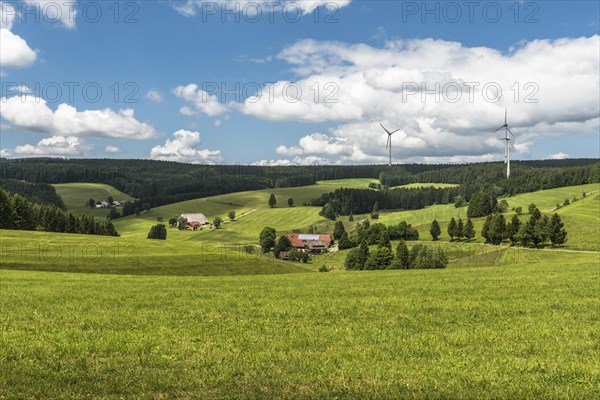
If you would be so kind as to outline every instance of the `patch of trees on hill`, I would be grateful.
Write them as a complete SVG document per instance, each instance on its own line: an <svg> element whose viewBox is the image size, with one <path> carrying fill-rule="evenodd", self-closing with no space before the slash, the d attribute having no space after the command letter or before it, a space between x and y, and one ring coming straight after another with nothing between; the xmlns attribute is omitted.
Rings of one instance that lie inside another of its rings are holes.
<svg viewBox="0 0 600 400"><path fill-rule="evenodd" d="M461 184L460 193L467 202L471 197L464 194L474 194L482 187L488 192L493 191L497 196L514 194L571 185L600 182L600 164L597 159L586 159L531 161L513 161L511 180L505 180L505 167L503 163L483 163L458 165L432 164L380 165L355 165L349 166L327 165L301 166L278 166L272 167L248 165L196 165L172 162L147 160L79 159L71 160L43 158L9 160L0 158L0 177L39 183L91 182L108 184L154 207L195 198L240 191L284 187L297 187L313 184L319 180L358 178L377 178L385 187L411 183L443 182Z"/></svg>
<svg viewBox="0 0 600 400"><path fill-rule="evenodd" d="M504 215L500 213L496 213L487 217L484 223L481 234L485 239L486 243L496 245L500 245L503 241L508 240L514 245L517 244L526 247L539 247L548 241L554 246L563 245L567 240L567 233L560 215L556 213L550 217L541 213L539 209L533 204L529 206L530 215L527 221L522 222L517 214L514 215L510 222L506 221Z"/></svg>
<svg viewBox="0 0 600 400"><path fill-rule="evenodd" d="M333 192L324 194L318 199L313 200L310 205L323 207L321 215L331 219L335 219L335 215L342 215L376 213L381 209L394 210L392 209L413 210L420 209L433 204L446 204L454 201L454 197L461 193L461 187L440 188L426 187L409 189L403 188L399 189L376 191L368 189L362 189L342 188L338 189Z"/></svg>
<svg viewBox="0 0 600 400"><path fill-rule="evenodd" d="M414 245L410 252L404 240L401 240L393 253L389 240L382 239L375 250L371 252L365 240L358 247L351 250L346 257L345 262L345 266L347 270L371 270L394 269L424 269L445 268L448 263L448 258L444 250L440 247L432 248L428 246L420 244Z"/></svg>
<svg viewBox="0 0 600 400"><path fill-rule="evenodd" d="M488 191L493 191L497 196L506 195L512 196L518 194L553 188L600 182L600 164L597 159L571 159L569 160L511 161L511 179L505 179L506 168L503 162L454 165L431 165L425 166L419 171L407 169L403 171L399 165L396 169L383 170L379 177L382 184L390 187L413 183L435 182L454 183L465 187L465 193L476 193L478 188L482 188ZM464 199L470 201L469 196Z"/></svg>
<svg viewBox="0 0 600 400"><path fill-rule="evenodd" d="M40 182L36 183L29 182L11 179L0 179L0 188L1 188L12 194L19 194L28 200L34 203L41 204L54 205L61 209L65 209L64 203L61 197L56 192L54 187L49 184Z"/></svg>
<svg viewBox="0 0 600 400"><path fill-rule="evenodd" d="M113 225L110 221L101 221L97 220L91 215L79 215L67 212L53 205L34 204L19 194L11 195L0 187L0 229L28 230L31 231L36 230L50 232L55 232L85 234L111 236L119 236Z"/></svg>

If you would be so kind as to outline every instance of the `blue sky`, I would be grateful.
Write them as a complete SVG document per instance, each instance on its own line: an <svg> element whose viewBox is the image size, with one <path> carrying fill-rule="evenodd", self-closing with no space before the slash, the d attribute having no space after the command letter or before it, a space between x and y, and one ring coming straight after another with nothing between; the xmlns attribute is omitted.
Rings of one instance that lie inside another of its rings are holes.
<svg viewBox="0 0 600 400"><path fill-rule="evenodd" d="M211 2L207 1L85 2L70 6L64 1L2 1L1 88L0 116L2 157L38 156L148 158L200 163L378 163L387 161L386 138L378 123L402 130L392 137L394 162L461 162L502 159L502 144L491 131L502 124L505 107L514 133L513 158L599 157L599 77L600 73L599 6L596 1L544 2L477 2L471 7L464 2L326 1L280 2L275 5L244 1ZM456 101L456 87L462 89L460 100ZM503 95L494 98L496 87L500 87ZM261 99L251 97L260 91Z"/></svg>

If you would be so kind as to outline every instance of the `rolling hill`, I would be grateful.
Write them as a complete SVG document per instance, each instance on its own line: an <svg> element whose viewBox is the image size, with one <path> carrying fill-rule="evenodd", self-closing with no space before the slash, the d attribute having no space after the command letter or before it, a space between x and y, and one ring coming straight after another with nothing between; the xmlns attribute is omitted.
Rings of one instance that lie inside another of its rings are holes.
<svg viewBox="0 0 600 400"><path fill-rule="evenodd" d="M53 185L57 193L63 200L68 210L82 214L91 214L100 218L105 218L108 213L108 209L90 209L87 205L89 199L104 201L111 195L115 201L125 200L130 201L135 200L130 196L121 192L110 185L93 183L66 183L64 184L55 184Z"/></svg>
<svg viewBox="0 0 600 400"><path fill-rule="evenodd" d="M157 223L156 218L160 216L166 219L184 212L203 212L210 220L218 215L227 220L227 212L234 209L237 214L249 213L233 222L223 224L221 229L196 232L178 232L174 229L169 230L171 237L175 240L196 240L234 244L245 243L256 243L260 230L266 226L274 227L278 232L305 231L310 226L316 226L318 232L332 232L333 222L318 215L321 208L300 206L287 207L287 197L307 199L317 197L331 185L319 184L303 188L291 188L243 192L198 199L156 208L139 216L126 217L115 221L115 227L123 236L145 236L152 225ZM381 211L379 221L387 225L394 225L404 221L418 227L422 240L429 240L429 225L433 219L437 219L442 227L442 240L449 240L446 231L447 223L452 217L466 219L467 206L455 208L453 204L431 206L420 210L400 211ZM587 219L582 215L571 220L575 225L566 227L572 233L566 247L577 249L597 250L599 240L592 235L599 219L592 217L600 212L600 202L593 202L593 195L587 198L559 210L559 214L568 216L570 206L575 211L581 203L588 207L580 211L591 218ZM542 191L506 198L510 208L521 206L525 211L523 219L527 218L526 211L529 204L533 202L544 212L551 212L557 202L562 203L566 197L580 196L584 190L588 193L598 190L598 184L583 185ZM276 193L278 206L271 210L267 204L270 193ZM481 230L483 219L474 219L476 232ZM342 217L347 229L351 229L354 224L347 223L348 217ZM368 217L360 215L354 218L356 222ZM474 242L483 242L478 234ZM344 182L337 181L332 187L336 187ZM509 211L506 218L510 218L513 212Z"/></svg>
<svg viewBox="0 0 600 400"><path fill-rule="evenodd" d="M1 230L0 282L3 340L0 349L0 387L5 398L85 398L92 394L101 398L349 398L481 398L483 392L495 398L596 398L598 393L598 286L600 197L595 193L559 209L570 235L566 246L559 249L531 249L484 245L480 237L470 242L449 242L444 226L451 217L465 216L466 208L440 204L417 211L382 211L380 221L390 225L405 220L419 228L422 241L430 242L427 228L434 217L442 222L443 239L432 245L443 247L451 261L447 269L346 272L342 268L347 251L323 254L306 265L279 261L236 244L255 243L262 226L274 226L280 232L314 226L330 232L333 223L318 216L319 207L287 206L287 198L310 199L345 183L338 181L304 188L243 192L172 204L114 221L122 237L91 237L87 235ZM209 218L226 215L229 210L247 214L221 228L196 232L169 229L167 241L148 240L145 236L158 217L166 218L184 212L204 212ZM567 198L598 190L598 185L583 185L508 197L509 208L536 203L545 213ZM71 186L68 203L75 208L95 190L98 196L116 193L110 188ZM279 206L272 209L266 203L271 192L277 194ZM311 273L324 264L335 273ZM478 231L483 219L474 220ZM353 180L360 188L366 182Z"/></svg>

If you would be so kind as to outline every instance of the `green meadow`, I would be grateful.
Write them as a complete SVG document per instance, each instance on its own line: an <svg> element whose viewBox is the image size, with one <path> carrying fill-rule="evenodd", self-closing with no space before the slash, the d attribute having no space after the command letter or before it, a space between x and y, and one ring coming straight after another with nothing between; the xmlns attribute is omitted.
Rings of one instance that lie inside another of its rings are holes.
<svg viewBox="0 0 600 400"><path fill-rule="evenodd" d="M108 209L90 209L87 204L90 197L96 201L105 201L109 196L113 197L114 201L129 200L133 200L132 197L124 193L109 185L93 183L67 183L63 184L53 184L57 194L61 196L68 210L81 214L86 213L90 213L99 218L105 218L108 213Z"/></svg>
<svg viewBox="0 0 600 400"><path fill-rule="evenodd" d="M420 229L420 242L444 248L449 258L448 269L346 272L343 268L346 250L314 257L309 264L283 263L253 247L263 226L274 226L278 232L305 231L311 225L321 232L332 232L333 222L319 216L319 208L301 204L341 186L367 187L372 180L355 180L325 181L308 187L241 192L172 204L113 221L122 237L113 237L0 230L0 399L58 398L137 399L274 399L443 399L600 398L600 296L600 198L597 184L542 191L507 198L509 208L523 206L525 220L529 203L536 203L543 212L551 212L555 204L583 193L594 193L558 210L569 233L567 244L559 248L530 249L483 244L479 232L484 219L474 219L477 236L470 242L451 242L445 230L451 217L466 217L466 208L440 204L414 211L382 211L379 222L392 225L404 220ZM227 220L229 210L237 211L238 219L225 222L219 230L185 231L169 228L167 241L146 240L147 231L157 220L186 212L202 212L210 219L220 216ZM56 188L73 211L100 190L120 199L112 187L75 185ZM428 224L436 217L444 230L440 241L431 243ZM354 223L343 217L347 229L368 216L355 216ZM268 208L269 194L276 193L278 206ZM332 272L316 273L323 264ZM289 197L295 198L295 207L286 205Z"/></svg>
<svg viewBox="0 0 600 400"><path fill-rule="evenodd" d="M225 247L217 243L170 240L166 241L142 239L133 240L126 237L113 237L35 232L0 230L1 247L0 264L2 268L26 270L113 274L144 275L247 275L310 272L299 264L283 262L257 252L247 253L243 246Z"/></svg>
<svg viewBox="0 0 600 400"><path fill-rule="evenodd" d="M424 270L215 277L155 277L0 270L2 342L0 349L0 392L3 398L95 398L112 399L211 398L318 399L327 398L388 399L474 398L481 399L553 398L590 399L600 396L599 339L598 255L539 252L550 256L514 263L509 257L501 267L456 268Z"/></svg>

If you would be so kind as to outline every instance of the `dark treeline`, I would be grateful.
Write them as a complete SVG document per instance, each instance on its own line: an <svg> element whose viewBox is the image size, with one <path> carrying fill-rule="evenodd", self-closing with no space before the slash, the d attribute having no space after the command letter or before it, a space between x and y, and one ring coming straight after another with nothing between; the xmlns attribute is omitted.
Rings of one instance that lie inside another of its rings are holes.
<svg viewBox="0 0 600 400"><path fill-rule="evenodd" d="M71 160L42 158L32 159L0 160L0 178L22 180L37 183L57 183L80 182L105 183L148 203L153 207L165 204L201 197L247 190L283 187L295 187L313 184L319 180L358 178L379 178L384 186L394 186L411 183L454 183L466 186L465 193L473 193L483 186L499 195L520 193L569 185L575 185L600 181L600 163L594 159L581 159L513 162L511 180L505 180L505 166L502 162L455 165L411 164L390 166L382 165L349 165L277 166L273 167L244 165L197 165L163 161L104 159L75 159Z"/></svg>
<svg viewBox="0 0 600 400"><path fill-rule="evenodd" d="M375 207L381 210L414 210L435 204L444 204L452 202L458 194L469 197L465 192L463 187L439 188L425 188L403 189L405 188L378 191L367 189L356 189L342 188L328 194L324 194L318 199L312 200L311 205L316 206L323 206L330 203L336 215L362 214L371 213Z"/></svg>
<svg viewBox="0 0 600 400"><path fill-rule="evenodd" d="M65 209L64 203L61 197L56 192L54 187L49 184L40 182L36 183L22 181L10 179L0 179L0 188L1 188L13 194L20 194L32 203L44 204L57 206L58 208Z"/></svg>
<svg viewBox="0 0 600 400"><path fill-rule="evenodd" d="M64 211L54 205L50 205L34 204L19 194L11 195L0 187L0 229L6 229L54 232L86 234L110 236L119 236L113 225L110 221L101 221L96 219L91 215L79 215Z"/></svg>
<svg viewBox="0 0 600 400"><path fill-rule="evenodd" d="M378 176L381 166L299 166L269 167L245 165L197 165L163 161L143 160L83 159L71 160L39 158L11 160L0 159L0 177L5 178L48 183L86 182L108 184L139 199L141 204L148 203L153 207L195 198L240 191L282 187L296 187L314 184L317 180L352 178L372 178Z"/></svg>
<svg viewBox="0 0 600 400"><path fill-rule="evenodd" d="M511 162L511 178L506 180L506 167L504 163L480 163L449 166L429 165L417 172L409 169L402 171L402 166L390 171L382 171L379 177L382 184L390 187L413 183L454 183L466 187L465 193L475 193L479 187L494 192L497 196L510 195L560 187L600 182L600 163L595 159L571 159L567 160L519 161Z"/></svg>

